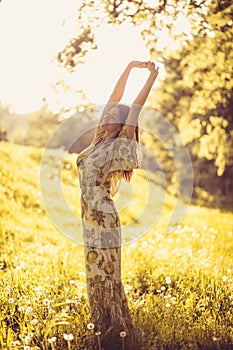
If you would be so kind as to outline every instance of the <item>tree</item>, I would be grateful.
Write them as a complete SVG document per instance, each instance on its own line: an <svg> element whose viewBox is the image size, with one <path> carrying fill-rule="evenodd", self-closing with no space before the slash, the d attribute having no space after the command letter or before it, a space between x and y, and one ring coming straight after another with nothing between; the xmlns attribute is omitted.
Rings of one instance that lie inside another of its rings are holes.
<svg viewBox="0 0 233 350"><path fill-rule="evenodd" d="M110 23L117 26L122 24L126 21L130 22L135 26L139 26L146 46L149 48L152 60L157 58L156 43L159 36L159 32L166 27L172 35L178 16L182 14L196 19L205 9L207 1L205 0L178 1L172 0L160 0L156 1L146 0L96 0L83 0L78 8L77 25L77 35L69 41L64 49L57 54L57 59L60 64L71 71L75 70L79 63L83 63L85 54L90 50L97 49L98 45L95 40L95 29L103 24ZM182 40L188 40L187 34L183 33Z"/></svg>
<svg viewBox="0 0 233 350"><path fill-rule="evenodd" d="M196 174L196 184L210 191L219 187L221 193L225 194L232 190L231 176L232 178L233 148L232 114L233 110L232 82L233 40L233 6L230 0L192 0L188 1L160 0L156 1L146 0L105 0L99 1L83 0L78 10L78 35L67 44L63 51L58 54L58 61L64 66L72 71L82 62L87 50L98 48L95 39L95 28L104 23L111 23L115 25L120 25L125 21L129 21L134 25L140 27L141 33L153 59L161 57L166 68L167 75L160 89L156 94L159 105L151 101L153 106L157 107L160 113L165 116L176 125L191 153ZM159 53L156 47L160 32L164 27L180 45L179 49L173 52L168 48ZM181 32L176 34L176 20L182 15L189 20L191 27L191 32Z"/></svg>
<svg viewBox="0 0 233 350"><path fill-rule="evenodd" d="M6 131L1 129L1 126L0 128L0 142L3 141L8 141L7 132Z"/></svg>
<svg viewBox="0 0 233 350"><path fill-rule="evenodd" d="M8 141L8 134L6 126L5 119L10 113L9 106L5 105L0 102L0 141Z"/></svg>
<svg viewBox="0 0 233 350"><path fill-rule="evenodd" d="M233 12L233 6L230 1L221 1L217 2L213 0L210 4L207 12L202 14L202 20L193 32L193 39L187 42L185 46L175 52L166 59L165 65L167 73L159 92L160 109L162 114L166 116L175 123L182 136L192 153L194 162L199 160L198 167L200 171L200 159L206 159L205 163L208 168L208 173L205 168L201 174L205 179L205 185L210 190L217 189L210 180L216 177L213 172L211 176L210 164L215 163L217 175L225 178L221 185L221 193L225 194L232 190L232 185L229 178L233 175L231 169L233 162L233 82L231 78L233 74L233 24L232 20Z"/></svg>

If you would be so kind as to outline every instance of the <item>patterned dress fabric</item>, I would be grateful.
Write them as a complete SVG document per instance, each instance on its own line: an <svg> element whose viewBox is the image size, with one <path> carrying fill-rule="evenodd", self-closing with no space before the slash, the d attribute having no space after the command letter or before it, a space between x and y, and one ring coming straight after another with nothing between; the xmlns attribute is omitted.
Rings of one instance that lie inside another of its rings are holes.
<svg viewBox="0 0 233 350"><path fill-rule="evenodd" d="M88 152L83 156L77 159L77 163L79 171L79 179L81 191L81 207L84 241L85 245L84 247L86 270L87 289L91 321L95 326L95 330L101 331L101 337L108 349L118 349L117 340L122 341L118 333L124 330L128 336L133 332L133 327L129 310L121 278L121 232L119 216L111 195L113 185L122 175L124 170L131 170L139 167L140 160L137 141L127 139L126 128L124 125L118 137L92 146L88 148Z"/></svg>

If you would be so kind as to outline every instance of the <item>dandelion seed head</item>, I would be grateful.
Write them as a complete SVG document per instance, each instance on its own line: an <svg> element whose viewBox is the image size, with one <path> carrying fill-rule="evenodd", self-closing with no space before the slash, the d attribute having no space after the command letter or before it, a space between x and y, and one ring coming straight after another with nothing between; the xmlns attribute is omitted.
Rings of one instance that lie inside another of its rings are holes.
<svg viewBox="0 0 233 350"><path fill-rule="evenodd" d="M71 168L71 164L70 163L66 163L65 166L66 169L70 169Z"/></svg>
<svg viewBox="0 0 233 350"><path fill-rule="evenodd" d="M16 268L16 270L20 270L24 268L26 264L25 263L23 260L20 264L20 266L19 264Z"/></svg>
<svg viewBox="0 0 233 350"><path fill-rule="evenodd" d="M29 333L28 336L27 334L24 340L27 345L29 345L33 336L32 337Z"/></svg>
<svg viewBox="0 0 233 350"><path fill-rule="evenodd" d="M168 275L165 279L166 283L167 284L171 284L171 279Z"/></svg>
<svg viewBox="0 0 233 350"><path fill-rule="evenodd" d="M45 299L44 298L43 303L45 306L50 306L50 305L52 301L53 300Z"/></svg>
<svg viewBox="0 0 233 350"><path fill-rule="evenodd" d="M63 335L65 340L70 341L72 341L74 338L73 334L69 333L71 334L65 334Z"/></svg>
<svg viewBox="0 0 233 350"><path fill-rule="evenodd" d="M56 313L55 310L51 309L53 308L48 308L48 314L51 315Z"/></svg>
<svg viewBox="0 0 233 350"><path fill-rule="evenodd" d="M33 311L32 307L27 307L25 310L26 315L27 314L29 314Z"/></svg>
<svg viewBox="0 0 233 350"><path fill-rule="evenodd" d="M42 286L38 286L34 288L35 292L39 291L43 289Z"/></svg>
<svg viewBox="0 0 233 350"><path fill-rule="evenodd" d="M74 302L73 301L72 299L71 299L66 299L65 302L69 304Z"/></svg>
<svg viewBox="0 0 233 350"><path fill-rule="evenodd" d="M87 328L90 330L94 329L95 325L92 323L88 323Z"/></svg>
<svg viewBox="0 0 233 350"><path fill-rule="evenodd" d="M48 339L48 343L52 343L56 342L57 338L58 337L53 336L55 337L52 337Z"/></svg>
<svg viewBox="0 0 233 350"><path fill-rule="evenodd" d="M22 345L21 344L19 340L15 340L17 341L13 341L10 343L14 346Z"/></svg>
<svg viewBox="0 0 233 350"><path fill-rule="evenodd" d="M31 323L35 325L39 322L38 319L34 319L30 322L33 322Z"/></svg>
<svg viewBox="0 0 233 350"><path fill-rule="evenodd" d="M9 298L8 301L10 303L14 303L14 299L13 298Z"/></svg>
<svg viewBox="0 0 233 350"><path fill-rule="evenodd" d="M222 277L223 282L226 282L228 280L228 276L224 275Z"/></svg>
<svg viewBox="0 0 233 350"><path fill-rule="evenodd" d="M212 339L215 343L216 342L220 340L222 338L213 336Z"/></svg>
<svg viewBox="0 0 233 350"><path fill-rule="evenodd" d="M124 331L122 331L119 333L121 338L127 337L126 336L126 332Z"/></svg>

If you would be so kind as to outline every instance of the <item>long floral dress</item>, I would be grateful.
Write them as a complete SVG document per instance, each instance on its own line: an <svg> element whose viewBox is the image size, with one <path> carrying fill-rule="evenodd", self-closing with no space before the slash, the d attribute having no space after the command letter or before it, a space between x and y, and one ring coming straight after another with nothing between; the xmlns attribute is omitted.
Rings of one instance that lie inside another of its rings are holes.
<svg viewBox="0 0 233 350"><path fill-rule="evenodd" d="M118 343L121 339L119 334L122 330L129 336L133 331L133 327L129 310L121 278L121 233L120 222L117 210L111 197L112 185L113 180L121 177L124 170L131 170L139 167L139 155L137 141L127 139L126 128L127 127L123 126L118 138L106 141L90 147L85 157L78 157L77 162L79 170L79 179L81 191L81 209L85 248L84 247L85 257L87 289L91 321L95 326L95 330L101 331L101 338L108 349L119 349Z"/></svg>

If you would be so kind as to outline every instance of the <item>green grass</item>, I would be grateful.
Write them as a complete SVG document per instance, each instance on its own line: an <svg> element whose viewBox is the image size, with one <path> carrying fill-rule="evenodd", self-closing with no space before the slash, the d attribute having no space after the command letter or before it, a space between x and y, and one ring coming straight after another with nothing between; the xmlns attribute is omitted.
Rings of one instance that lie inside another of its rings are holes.
<svg viewBox="0 0 233 350"><path fill-rule="evenodd" d="M2 142L0 146L1 157L0 161L1 191L0 234L1 254L0 258L1 276L0 283L1 303L0 320L1 324L0 341L0 349L77 349L91 349L91 343L98 343L96 333L86 328L89 322L85 283L85 272L83 254L83 247L73 242L60 233L52 224L46 214L41 198L39 180L41 149L14 145ZM172 197L167 196L161 217L149 232L133 244L123 247L122 273L129 304L135 324L145 331L145 340L142 349L148 350L159 349L204 349L233 349L233 238L233 213L201 207L190 206L186 217L171 235L165 232L174 202ZM135 219L141 224L139 216L145 203L144 194L148 186L143 174L139 172L134 178L132 204L127 208L127 190L129 196L131 189L126 186L116 202L121 210L121 222L126 224ZM64 194L74 213L80 217L78 182L75 166L75 156L69 154L64 161L62 174ZM49 167L52 182L55 176L56 151L52 151ZM162 207L162 197L158 196L153 205ZM148 218L155 213L151 206L147 211ZM56 202L58 212L61 216L65 214ZM72 334L71 339L66 334Z"/></svg>

